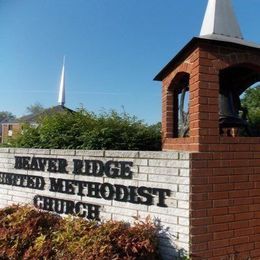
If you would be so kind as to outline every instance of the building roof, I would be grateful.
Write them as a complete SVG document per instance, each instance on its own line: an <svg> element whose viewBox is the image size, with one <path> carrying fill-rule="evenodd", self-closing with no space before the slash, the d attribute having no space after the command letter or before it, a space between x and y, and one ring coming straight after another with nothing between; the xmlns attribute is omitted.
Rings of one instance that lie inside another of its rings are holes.
<svg viewBox="0 0 260 260"><path fill-rule="evenodd" d="M5 124L13 123L17 121L17 119L11 118L13 119L5 118L1 121L0 120L0 125Z"/></svg>
<svg viewBox="0 0 260 260"><path fill-rule="evenodd" d="M208 3L205 14L201 29L200 36L192 38L176 56L155 76L154 80L161 81L169 72L173 65L178 63L181 57L190 50L197 44L201 42L208 42L213 44L217 43L223 45L240 47L245 48L252 48L260 50L260 45L249 42L244 40L238 23L233 10L231 0L208 0Z"/></svg>
<svg viewBox="0 0 260 260"><path fill-rule="evenodd" d="M7 118L4 118L4 119L0 121L0 125L1 124L11 121Z"/></svg>
<svg viewBox="0 0 260 260"><path fill-rule="evenodd" d="M245 42L248 43L244 45L245 41L241 42L238 39L235 43L235 41L229 41L223 36L224 37L218 36L220 37L213 37L210 39L206 37L195 37L190 40L177 54L178 55L174 56L170 62L155 76L154 80L159 81L163 80L165 76L169 73L174 65L177 64L182 61L182 59L183 55L190 52L197 46L201 43L216 44L223 46L230 47L239 47L243 49L255 49L256 51L260 51L260 45L257 45L249 42Z"/></svg>
<svg viewBox="0 0 260 260"><path fill-rule="evenodd" d="M57 106L52 107L44 110L41 112L37 114L31 114L23 116L15 121L15 123L36 123L39 118L39 117L52 114L54 113L58 113L65 112L73 113L76 112L66 107L61 105L57 105Z"/></svg>

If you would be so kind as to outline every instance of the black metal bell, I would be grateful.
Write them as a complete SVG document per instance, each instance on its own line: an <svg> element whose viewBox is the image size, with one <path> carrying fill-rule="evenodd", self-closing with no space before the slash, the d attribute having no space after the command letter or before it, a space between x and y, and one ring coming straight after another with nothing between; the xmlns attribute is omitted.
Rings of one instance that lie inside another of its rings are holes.
<svg viewBox="0 0 260 260"><path fill-rule="evenodd" d="M219 122L220 128L245 128L246 132L249 132L248 128L248 124L246 120L245 119L245 112L243 108L242 109L241 104L239 96L235 91L230 89L226 89L226 90L219 94Z"/></svg>

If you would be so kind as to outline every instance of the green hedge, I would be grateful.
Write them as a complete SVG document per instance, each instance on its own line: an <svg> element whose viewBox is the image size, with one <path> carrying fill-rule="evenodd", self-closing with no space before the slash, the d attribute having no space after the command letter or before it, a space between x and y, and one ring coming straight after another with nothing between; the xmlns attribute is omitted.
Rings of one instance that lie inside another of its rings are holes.
<svg viewBox="0 0 260 260"><path fill-rule="evenodd" d="M134 227L122 222L110 221L102 223L76 218L68 217L64 218L47 212L43 212L29 206L18 206L14 205L0 210L0 259L4 260L31 259L42 259L79 260L86 259L90 260L133 259L153 260L158 259L157 248L156 230L152 223L148 220L145 222L136 222Z"/></svg>
<svg viewBox="0 0 260 260"><path fill-rule="evenodd" d="M4 145L15 147L58 149L88 149L133 150L161 150L161 141L160 124L152 125L148 125L139 120L135 117L132 117L125 113L120 114L114 111L97 115L82 109L74 113L67 112L48 115L40 118L37 126L25 125L24 124L22 134L17 138L9 141Z"/></svg>

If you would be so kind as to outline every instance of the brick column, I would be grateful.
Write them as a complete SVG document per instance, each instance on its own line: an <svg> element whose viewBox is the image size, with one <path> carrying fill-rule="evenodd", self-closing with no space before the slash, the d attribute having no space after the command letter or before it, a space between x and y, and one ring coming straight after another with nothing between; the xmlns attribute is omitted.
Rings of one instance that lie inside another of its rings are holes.
<svg viewBox="0 0 260 260"><path fill-rule="evenodd" d="M232 87L241 86L245 89L260 79L260 52L259 48L233 43L193 38L155 78L163 81L163 150L178 150L191 152L190 161L191 165L190 180L190 250L192 259L226 260L231 259L260 259L260 155L260 137L224 137L219 135L219 105L220 81L226 80L225 84L233 83ZM172 97L168 100L166 96L167 90L179 72L189 73L190 77L189 83L190 87L189 113L190 119L190 136L186 138L173 138L173 131L172 127L174 120ZM230 81L230 77L236 77L240 79L234 78L235 82ZM222 88L226 86L221 83ZM232 74L230 71L237 72Z"/></svg>

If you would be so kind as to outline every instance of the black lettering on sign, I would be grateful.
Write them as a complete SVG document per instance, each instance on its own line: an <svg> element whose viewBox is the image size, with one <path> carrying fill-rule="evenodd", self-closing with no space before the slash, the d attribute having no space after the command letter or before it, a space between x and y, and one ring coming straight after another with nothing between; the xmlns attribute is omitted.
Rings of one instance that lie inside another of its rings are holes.
<svg viewBox="0 0 260 260"><path fill-rule="evenodd" d="M167 207L167 205L165 203L166 196L170 196L171 192L170 190L161 189L155 188L151 189L153 190L153 194L156 195L158 194L159 201L157 205L157 206L162 207Z"/></svg>
<svg viewBox="0 0 260 260"><path fill-rule="evenodd" d="M103 162L98 160L85 160L85 174L90 176L101 177L103 176L104 168Z"/></svg>
<svg viewBox="0 0 260 260"><path fill-rule="evenodd" d="M49 178L50 183L49 192L68 194L82 197L86 197L137 204L148 205L156 205L160 207L167 207L166 199L171 196L171 190L165 189L146 187L128 186L106 182L104 184L104 177L110 178L133 179L132 167L134 162L109 160L104 162L100 160L85 160L73 159L73 174L86 176L101 177L102 182L94 182L77 180L73 179ZM44 210L51 211L61 214L71 214L86 218L99 220L99 216L100 206L78 201L65 200L56 198L40 196L34 196L34 205ZM68 164L67 159L57 158L27 157L15 156L15 169L30 171L36 171L68 174L67 168ZM41 176L25 175L21 174L7 173L0 172L0 184L35 189L44 190L45 184L45 179Z"/></svg>
<svg viewBox="0 0 260 260"><path fill-rule="evenodd" d="M57 163L58 159L56 159L50 158L52 159L48 159L48 166L47 171L51 172L56 173L58 172L58 168Z"/></svg>
<svg viewBox="0 0 260 260"><path fill-rule="evenodd" d="M29 160L30 162L30 157L24 157L22 163L22 168L27 170L30 169Z"/></svg>
<svg viewBox="0 0 260 260"><path fill-rule="evenodd" d="M20 169L36 171L48 171L54 173L68 173L67 169L66 168L68 164L66 159L49 158L33 157L25 157L15 156L15 164L14 168L16 169Z"/></svg>
<svg viewBox="0 0 260 260"><path fill-rule="evenodd" d="M64 159L58 159L50 158L52 159L48 159L48 167L47 171L55 173L68 173L68 170L67 172L66 168L68 164L66 160Z"/></svg>
<svg viewBox="0 0 260 260"><path fill-rule="evenodd" d="M132 176L133 172L131 171L131 167L133 167L133 162L121 161L115 161L109 160L111 161L104 162L97 160L84 160L74 159L73 162L73 174L78 175L83 175L99 177L103 177L105 176L109 178L117 178L128 179L132 179Z"/></svg>
<svg viewBox="0 0 260 260"><path fill-rule="evenodd" d="M153 203L153 197L151 193L152 193L152 188L142 187L144 186L140 187L138 190L138 194L142 197L142 204L148 205L152 205Z"/></svg>
<svg viewBox="0 0 260 260"><path fill-rule="evenodd" d="M47 197L38 195L36 195L33 200L34 206L38 208L43 210L55 212L59 214L69 214L79 216L79 217L91 219L99 221L100 219L100 206L86 203L82 202L78 202L56 198Z"/></svg>
<svg viewBox="0 0 260 260"><path fill-rule="evenodd" d="M44 171L44 164L40 163L40 160L41 158L32 157L31 162L30 170L40 171Z"/></svg>
<svg viewBox="0 0 260 260"><path fill-rule="evenodd" d="M19 157L15 156L15 164L14 168L17 169L22 169L23 168L22 163L22 157Z"/></svg>
<svg viewBox="0 0 260 260"><path fill-rule="evenodd" d="M115 184L105 183L92 182L88 182L73 180L50 178L50 186L49 191L59 193L64 193L74 195L90 197L95 198L109 200L114 200L122 202L127 202L135 204L154 205L154 196L158 197L158 201L157 206L162 207L167 207L165 201L167 196L168 198L171 194L171 191L167 189L151 188L146 187L142 186L141 187L131 186L127 186Z"/></svg>
<svg viewBox="0 0 260 260"><path fill-rule="evenodd" d="M63 185L64 181L63 179L50 178L50 188L49 190L53 192L65 193L64 188L63 190L64 184Z"/></svg>
<svg viewBox="0 0 260 260"><path fill-rule="evenodd" d="M75 194L75 192L74 181L72 180L65 180L65 193L70 194Z"/></svg>
<svg viewBox="0 0 260 260"><path fill-rule="evenodd" d="M115 198L114 198L116 201L127 202L129 195L129 191L127 187L122 185L118 185L116 184L114 185L116 190Z"/></svg>
<svg viewBox="0 0 260 260"><path fill-rule="evenodd" d="M85 196L84 192L83 194L84 189L88 186L87 185L85 182L81 181L75 181L75 182L77 189L77 193L75 193L79 196Z"/></svg>
<svg viewBox="0 0 260 260"><path fill-rule="evenodd" d="M116 161L110 160L106 162L98 160L85 160L73 159L73 169L72 173L76 175L84 175L98 177L118 178L125 179L132 179L133 173L131 169L133 166L133 162L123 161ZM35 171L47 171L53 173L68 173L67 169L68 163L66 159L60 158L25 157L20 156L15 156L15 169L21 169Z"/></svg>
<svg viewBox="0 0 260 260"><path fill-rule="evenodd" d="M128 202L135 204L142 204L142 202L140 198L137 193L138 187L132 186L127 187L129 188L130 197L130 201Z"/></svg>
<svg viewBox="0 0 260 260"><path fill-rule="evenodd" d="M81 175L83 174L82 171L83 166L83 162L82 160L74 159L73 162L74 167L73 168L73 174L77 175Z"/></svg>
<svg viewBox="0 0 260 260"><path fill-rule="evenodd" d="M100 183L92 182L88 182L87 184L86 182L87 191L88 191L86 195L86 196L96 198L101 198L100 193L100 188L101 184Z"/></svg>
<svg viewBox="0 0 260 260"><path fill-rule="evenodd" d="M67 172L66 168L68 165L67 160L63 159L58 159L58 172L61 173L68 173L68 170Z"/></svg>
<svg viewBox="0 0 260 260"><path fill-rule="evenodd" d="M127 162L121 161L123 162L119 162L121 166L121 173L120 177L123 179L132 179L132 176L133 172L131 171L131 167L133 167L133 162L129 162L125 161Z"/></svg>
<svg viewBox="0 0 260 260"><path fill-rule="evenodd" d="M109 161L105 163L105 173L107 177L111 178L115 178L119 177L119 171L120 173L119 166L119 162L115 161Z"/></svg>
<svg viewBox="0 0 260 260"><path fill-rule="evenodd" d="M0 172L0 184L28 188L42 190L44 190L45 182L43 177L39 176L24 175L11 173L6 173Z"/></svg>
<svg viewBox="0 0 260 260"><path fill-rule="evenodd" d="M114 188L112 184L108 183L103 183L100 188L100 193L102 198L106 200L113 200L114 196Z"/></svg>

